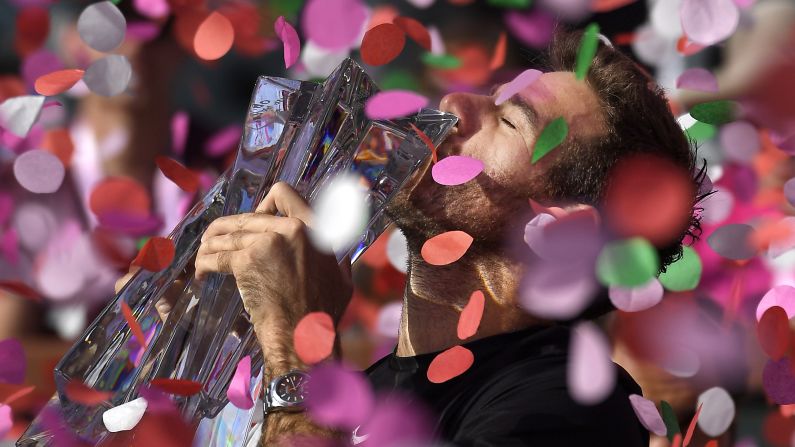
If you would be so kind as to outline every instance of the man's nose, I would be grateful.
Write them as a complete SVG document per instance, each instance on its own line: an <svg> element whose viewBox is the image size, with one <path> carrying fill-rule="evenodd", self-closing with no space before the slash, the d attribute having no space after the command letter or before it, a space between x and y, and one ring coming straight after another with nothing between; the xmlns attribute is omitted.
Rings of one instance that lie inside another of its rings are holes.
<svg viewBox="0 0 795 447"><path fill-rule="evenodd" d="M447 112L456 115L459 119L457 125L459 137L468 138L479 130L482 124L482 120L488 110L491 99L489 96L466 93L452 93L443 97L440 103L440 111Z"/></svg>

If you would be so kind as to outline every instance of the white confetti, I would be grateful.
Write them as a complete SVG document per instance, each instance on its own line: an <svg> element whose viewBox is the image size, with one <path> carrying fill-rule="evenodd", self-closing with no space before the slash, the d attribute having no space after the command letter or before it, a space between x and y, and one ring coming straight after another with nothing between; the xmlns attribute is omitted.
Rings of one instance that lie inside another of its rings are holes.
<svg viewBox="0 0 795 447"><path fill-rule="evenodd" d="M119 55L110 55L94 62L86 69L83 80L90 90L97 94L108 97L117 95L125 91L128 85L132 75L131 65L126 57Z"/></svg>
<svg viewBox="0 0 795 447"><path fill-rule="evenodd" d="M394 268L403 273L407 273L408 255L407 242L405 236L399 228L396 227L388 237L386 251L388 260Z"/></svg>
<svg viewBox="0 0 795 447"><path fill-rule="evenodd" d="M367 191L362 185L357 176L343 174L332 181L330 185L322 190L312 205L314 213L313 226L309 233L310 239L318 250L329 252L348 247L357 241L362 235L368 220L368 209L366 201Z"/></svg>
<svg viewBox="0 0 795 447"><path fill-rule="evenodd" d="M51 193L57 191L62 184L65 174L65 169L59 158L51 153L43 150L36 149L24 153L18 156L14 162L13 169L15 177L21 186L34 193Z"/></svg>
<svg viewBox="0 0 795 447"><path fill-rule="evenodd" d="M570 395L577 402L584 405L592 405L600 403L612 393L616 380L616 371L610 356L611 348L607 338L597 326L593 323L586 321L577 324L572 330L570 345L570 353L567 371L567 381Z"/></svg>
<svg viewBox="0 0 795 447"><path fill-rule="evenodd" d="M79 18L77 25L78 33L86 44L97 51L104 52L109 52L114 50L123 42L126 30L126 21L122 13L114 4L109 1L104 1L90 5L84 9Z"/></svg>
<svg viewBox="0 0 795 447"><path fill-rule="evenodd" d="M728 429L735 417L735 405L733 399L726 390L720 387L714 387L705 391L699 396L696 407L703 404L697 424L704 433L711 437L717 437L721 435Z"/></svg>
<svg viewBox="0 0 795 447"><path fill-rule="evenodd" d="M103 422L107 430L111 432L127 431L133 429L141 420L146 410L148 402L142 397L136 399L105 411L102 416Z"/></svg>
<svg viewBox="0 0 795 447"><path fill-rule="evenodd" d="M326 77L350 54L350 49L332 52L322 48L315 44L311 40L307 40L303 46L303 50L301 54L301 60L308 74L313 77Z"/></svg>
<svg viewBox="0 0 795 447"><path fill-rule="evenodd" d="M32 95L19 96L6 99L0 106L0 125L7 130L19 137L23 138L27 135L34 123L38 120L45 98L44 96Z"/></svg>

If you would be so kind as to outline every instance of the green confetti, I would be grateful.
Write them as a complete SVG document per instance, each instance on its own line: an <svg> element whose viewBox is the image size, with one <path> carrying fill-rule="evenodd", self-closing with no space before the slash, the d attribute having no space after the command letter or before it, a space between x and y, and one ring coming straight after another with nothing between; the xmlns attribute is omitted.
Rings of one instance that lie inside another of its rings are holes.
<svg viewBox="0 0 795 447"><path fill-rule="evenodd" d="M677 292L691 290L695 288L699 283L702 272L702 263L698 254L692 247L684 246L682 258L668 266L665 273L663 273L659 276L659 280L666 289Z"/></svg>
<svg viewBox="0 0 795 447"><path fill-rule="evenodd" d="M597 276L602 283L607 286L637 287L646 283L658 274L659 264L658 255L655 248L645 239L638 236L632 238L610 242L603 247L597 259L596 268Z"/></svg>
<svg viewBox="0 0 795 447"><path fill-rule="evenodd" d="M712 139L716 135L717 131L715 126L697 121L697 122L684 131L689 137L697 142L703 142Z"/></svg>
<svg viewBox="0 0 795 447"><path fill-rule="evenodd" d="M678 421L675 414L673 409L669 403L663 400L661 403L661 409L662 417L666 427L667 431L667 436L670 442L672 441L675 435L681 433L681 430L679 426Z"/></svg>
<svg viewBox="0 0 795 447"><path fill-rule="evenodd" d="M297 17L300 10L304 3L304 0L271 0L266 3L267 12L274 17L283 16L288 19Z"/></svg>
<svg viewBox="0 0 795 447"><path fill-rule="evenodd" d="M407 71L403 70L394 70L387 72L379 84L382 90L397 90L399 89L413 91L421 91L422 89L416 77Z"/></svg>
<svg viewBox="0 0 795 447"><path fill-rule="evenodd" d="M532 163L534 164L553 149L561 144L567 136L568 132L568 125L563 117L559 117L546 125L538 137L534 145L532 157Z"/></svg>
<svg viewBox="0 0 795 447"><path fill-rule="evenodd" d="M148 237L143 237L138 240L136 246L138 251L139 250L140 251L150 238Z"/></svg>
<svg viewBox="0 0 795 447"><path fill-rule="evenodd" d="M461 67L461 60L454 56L446 54L442 55L438 55L430 52L426 52L421 55L422 60L425 64L436 68L447 69L455 69Z"/></svg>
<svg viewBox="0 0 795 447"><path fill-rule="evenodd" d="M693 118L703 123L715 125L722 125L734 121L736 116L736 106L733 101L725 100L714 101L698 104L691 109L690 114Z"/></svg>
<svg viewBox="0 0 795 447"><path fill-rule="evenodd" d="M597 50L598 42L599 26L595 23L591 23L586 28L581 41L577 54L577 58L575 71L577 80L581 80L585 79Z"/></svg>
<svg viewBox="0 0 795 447"><path fill-rule="evenodd" d="M120 1L122 0L111 0L111 3L115 4L113 5L117 5L122 2Z"/></svg>
<svg viewBox="0 0 795 447"><path fill-rule="evenodd" d="M532 3L532 0L488 0L487 3L492 6L497 7L515 9L520 9L529 8Z"/></svg>

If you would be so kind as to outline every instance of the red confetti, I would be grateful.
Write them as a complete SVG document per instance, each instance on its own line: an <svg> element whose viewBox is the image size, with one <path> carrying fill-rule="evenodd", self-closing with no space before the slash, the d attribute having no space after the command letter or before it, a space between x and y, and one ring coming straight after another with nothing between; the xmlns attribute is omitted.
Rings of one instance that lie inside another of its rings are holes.
<svg viewBox="0 0 795 447"><path fill-rule="evenodd" d="M676 433L673 438L672 440L671 447L681 447L682 438L680 433Z"/></svg>
<svg viewBox="0 0 795 447"><path fill-rule="evenodd" d="M105 391L98 391L88 386L80 380L70 380L66 386L65 392L69 399L87 406L96 406L110 399L113 393Z"/></svg>
<svg viewBox="0 0 795 447"><path fill-rule="evenodd" d="M621 46L627 46L632 44L636 39L636 33L632 32L623 33L617 34L611 39L614 45Z"/></svg>
<svg viewBox="0 0 795 447"><path fill-rule="evenodd" d="M591 9L593 12L602 13L607 12L624 7L635 2L637 0L594 0L591 4Z"/></svg>
<svg viewBox="0 0 795 447"><path fill-rule="evenodd" d="M20 56L25 56L40 48L45 42L49 33L50 25L48 10L37 6L33 6L22 9L16 16L16 31L14 45L16 51Z"/></svg>
<svg viewBox="0 0 795 447"><path fill-rule="evenodd" d="M483 313L485 305L485 298L483 292L479 290L475 290L472 294L468 303L460 314L457 330L458 338L463 340L472 336L475 334L479 326Z"/></svg>
<svg viewBox="0 0 795 447"><path fill-rule="evenodd" d="M201 383L194 381L182 379L160 378L155 378L150 383L155 386L170 394L182 396L191 396L200 392L203 386Z"/></svg>
<svg viewBox="0 0 795 447"><path fill-rule="evenodd" d="M790 338L789 333L789 320L785 309L779 306L772 306L765 311L757 325L757 334L760 345L765 353L773 360L780 360L787 352Z"/></svg>
<svg viewBox="0 0 795 447"><path fill-rule="evenodd" d="M427 51L431 51L431 38L430 34L424 25L423 25L418 21L409 17L400 16L393 19L393 23L399 27L414 41Z"/></svg>
<svg viewBox="0 0 795 447"><path fill-rule="evenodd" d="M398 56L404 48L406 39L404 30L395 24L388 23L384 23L373 28L365 33L360 49L362 59L367 65L378 66L387 64Z"/></svg>
<svg viewBox="0 0 795 447"><path fill-rule="evenodd" d="M228 18L216 11L206 17L198 27L193 38L193 47L197 55L201 58L209 61L218 59L225 55L232 47L234 40L234 28Z"/></svg>
<svg viewBox="0 0 795 447"><path fill-rule="evenodd" d="M414 125L413 123L409 123L409 124L419 137L426 145L431 151L432 155L432 159L433 163L437 163L438 160L437 155L437 150L430 138L421 130Z"/></svg>
<svg viewBox="0 0 795 447"><path fill-rule="evenodd" d="M131 264L141 267L149 271L154 272L160 271L168 267L171 263L175 254L175 247L172 240L164 237L152 237L147 241Z"/></svg>
<svg viewBox="0 0 795 447"><path fill-rule="evenodd" d="M128 177L109 177L99 182L92 190L89 197L89 208L97 217L107 213L128 215L140 217L148 217L151 204L148 192L141 184Z"/></svg>
<svg viewBox="0 0 795 447"><path fill-rule="evenodd" d="M442 383L447 381L462 374L469 369L474 362L474 356L472 352L463 346L455 346L440 353L434 358L429 366L427 373L428 380L434 383Z"/></svg>
<svg viewBox="0 0 795 447"><path fill-rule="evenodd" d="M493 55L489 65L489 70L496 70L503 66L505 61L507 49L507 34L504 32L502 32L499 37L498 41L495 47Z"/></svg>
<svg viewBox="0 0 795 447"><path fill-rule="evenodd" d="M136 338L140 346L144 348L146 347L146 339L142 330L132 311L129 306L125 301L121 301L121 307L123 315L128 324L129 325L134 337Z"/></svg>
<svg viewBox="0 0 795 447"><path fill-rule="evenodd" d="M13 280L5 280L0 282L0 288L10 292L16 295L38 302L41 300L40 294L35 290L29 286L19 281Z"/></svg>
<svg viewBox="0 0 795 447"><path fill-rule="evenodd" d="M719 445L717 440L716 439L712 439L705 444L705 447L718 447Z"/></svg>
<svg viewBox="0 0 795 447"><path fill-rule="evenodd" d="M679 38L677 45L677 51L681 54L685 56L689 56L697 53L707 47L691 41L684 35Z"/></svg>
<svg viewBox="0 0 795 447"><path fill-rule="evenodd" d="M311 312L304 316L296 326L293 336L294 347L297 355L303 362L309 365L317 363L331 355L336 334L333 321L330 315L324 312Z"/></svg>
<svg viewBox="0 0 795 447"><path fill-rule="evenodd" d="M37 78L34 85L35 91L41 95L48 96L53 96L64 92L68 90L78 82L84 76L84 70L76 69L67 69L48 73Z"/></svg>
<svg viewBox="0 0 795 447"><path fill-rule="evenodd" d="M700 412L702 408L703 404L700 404L698 407L696 412L690 423L685 435L683 443L683 447L687 447L691 440L697 423Z"/></svg>
<svg viewBox="0 0 795 447"><path fill-rule="evenodd" d="M456 261L464 255L471 245L473 241L472 236L462 231L455 230L446 232L433 237L425 242L421 250L421 254L423 258L428 264L435 265L446 265Z"/></svg>
<svg viewBox="0 0 795 447"><path fill-rule="evenodd" d="M74 150L74 146L69 130L62 128L48 130L45 134L42 144L42 148L59 158L64 167L69 167Z"/></svg>
<svg viewBox="0 0 795 447"><path fill-rule="evenodd" d="M7 405L11 405L14 402L26 396L32 392L35 388L35 386L28 386L26 387L22 387L12 393L7 397L0 401L1 402Z"/></svg>
<svg viewBox="0 0 795 447"><path fill-rule="evenodd" d="M163 156L157 156L155 159L156 164L166 177L173 181L178 186L186 192L193 193L198 189L199 183L199 175L195 172L187 168L176 160Z"/></svg>

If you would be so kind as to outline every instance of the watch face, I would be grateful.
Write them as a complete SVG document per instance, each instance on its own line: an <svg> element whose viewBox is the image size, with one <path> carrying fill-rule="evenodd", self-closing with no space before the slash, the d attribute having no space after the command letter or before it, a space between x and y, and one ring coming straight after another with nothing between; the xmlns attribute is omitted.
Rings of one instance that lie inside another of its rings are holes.
<svg viewBox="0 0 795 447"><path fill-rule="evenodd" d="M275 387L275 392L278 397L287 403L293 404L302 403L304 400L304 387L306 383L306 376L298 373L288 373L279 380Z"/></svg>

